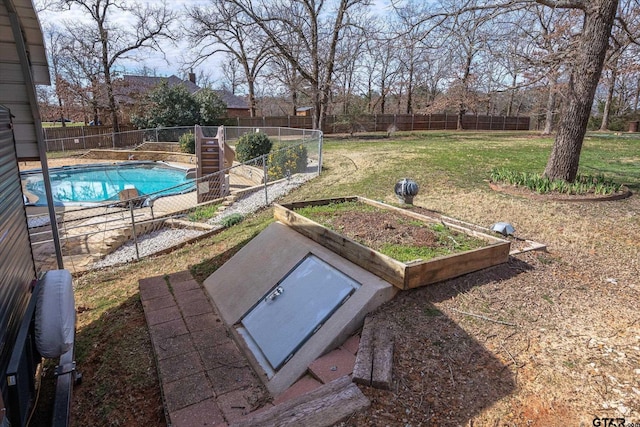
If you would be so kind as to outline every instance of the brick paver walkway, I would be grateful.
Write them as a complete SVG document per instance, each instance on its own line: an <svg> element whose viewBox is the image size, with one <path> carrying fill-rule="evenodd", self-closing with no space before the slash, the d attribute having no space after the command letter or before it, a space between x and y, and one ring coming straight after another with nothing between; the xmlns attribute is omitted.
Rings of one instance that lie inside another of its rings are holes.
<svg viewBox="0 0 640 427"><path fill-rule="evenodd" d="M270 396L231 337L206 292L192 277L188 270L172 274L139 280L140 294L156 358L168 424L172 427L225 426L241 421L251 412L272 407ZM278 405L315 389L341 376L351 374L358 346L358 336L354 336L337 349L317 360L309 368L309 373L272 402Z"/></svg>

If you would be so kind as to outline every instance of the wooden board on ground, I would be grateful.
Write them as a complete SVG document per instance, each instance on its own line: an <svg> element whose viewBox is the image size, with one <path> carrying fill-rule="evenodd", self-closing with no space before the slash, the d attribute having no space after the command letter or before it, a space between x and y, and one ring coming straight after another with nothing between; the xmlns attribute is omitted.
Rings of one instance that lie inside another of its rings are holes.
<svg viewBox="0 0 640 427"><path fill-rule="evenodd" d="M506 262L509 256L510 242L500 238L438 219L357 196L302 202L296 202L280 205L274 203L274 217L294 230L319 243L343 257L377 275L400 289L409 289L423 286L452 278ZM399 213L408 217L430 223L441 223L452 229L486 241L487 245L481 248L408 264L396 260L329 229L297 213L293 209L304 207L356 201Z"/></svg>
<svg viewBox="0 0 640 427"><path fill-rule="evenodd" d="M330 426L344 419L353 413L366 408L370 405L370 401L351 380L348 376L344 376L301 396L253 415L249 414L245 419L232 424L233 427L289 426L300 425L307 427L319 427Z"/></svg>
<svg viewBox="0 0 640 427"><path fill-rule="evenodd" d="M392 336L389 329L383 326L378 322L367 317L364 324L352 377L354 382L365 385L387 390L391 388L392 381L393 359L393 350L394 344Z"/></svg>

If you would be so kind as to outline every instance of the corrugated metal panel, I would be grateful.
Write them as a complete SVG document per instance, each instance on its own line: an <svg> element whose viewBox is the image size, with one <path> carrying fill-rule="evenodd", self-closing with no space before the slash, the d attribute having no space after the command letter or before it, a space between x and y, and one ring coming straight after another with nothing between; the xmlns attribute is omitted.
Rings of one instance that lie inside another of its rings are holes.
<svg viewBox="0 0 640 427"><path fill-rule="evenodd" d="M35 160L39 159L39 152L36 134L36 126L39 126L39 117L34 117L30 103L30 98L27 86L28 82L23 70L7 7L4 1L0 1L0 104L10 108L14 116L14 135L17 158L21 160L31 159ZM26 44L34 84L50 84L50 80L46 55L42 34L36 13L30 0L10 0L17 15L22 35Z"/></svg>
<svg viewBox="0 0 640 427"><path fill-rule="evenodd" d="M30 284L36 276L36 271L31 250L24 205L12 131L10 127L10 116L7 110L0 106L0 371L5 372L19 323L28 302Z"/></svg>
<svg viewBox="0 0 640 427"><path fill-rule="evenodd" d="M30 63L32 67L41 68L43 67L48 68L48 64L43 36L39 22L31 0L11 0L16 10L29 55ZM6 27L11 28L7 9L4 2L0 2L0 27ZM50 81L49 73L43 74L39 72L34 74L34 83L49 85ZM7 41L12 44L16 42L11 35L11 38L6 40L0 39L0 41ZM5 33L9 35L5 30L0 30L0 34ZM0 49L1 52L6 49Z"/></svg>

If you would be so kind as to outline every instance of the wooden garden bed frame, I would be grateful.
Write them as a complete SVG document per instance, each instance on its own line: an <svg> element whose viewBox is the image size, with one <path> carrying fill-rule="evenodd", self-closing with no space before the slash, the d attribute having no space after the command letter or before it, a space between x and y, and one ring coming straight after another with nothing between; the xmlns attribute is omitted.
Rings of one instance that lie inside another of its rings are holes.
<svg viewBox="0 0 640 427"><path fill-rule="evenodd" d="M509 256L510 242L500 238L456 225L440 219L427 216L358 196L347 197L281 204L274 203L274 218L311 239L403 290L425 286L506 262ZM354 202L356 201L398 213L428 223L441 223L454 230L486 241L487 245L481 248L407 264L396 260L329 229L295 212L298 208L336 203Z"/></svg>

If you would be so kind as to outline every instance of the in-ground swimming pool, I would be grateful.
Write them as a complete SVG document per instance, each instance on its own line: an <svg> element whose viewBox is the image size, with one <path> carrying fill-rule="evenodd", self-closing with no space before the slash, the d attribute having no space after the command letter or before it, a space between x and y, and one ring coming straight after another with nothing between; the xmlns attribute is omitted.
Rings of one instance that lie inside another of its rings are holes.
<svg viewBox="0 0 640 427"><path fill-rule="evenodd" d="M120 191L127 189L135 188L140 196L148 196L152 198L183 193L195 190L195 184L193 179L187 177L187 170L174 167L162 162L144 161L67 166L49 169L54 205L85 205L118 200ZM21 171L21 177L28 195L29 203L38 206L47 206L43 178L41 170Z"/></svg>

